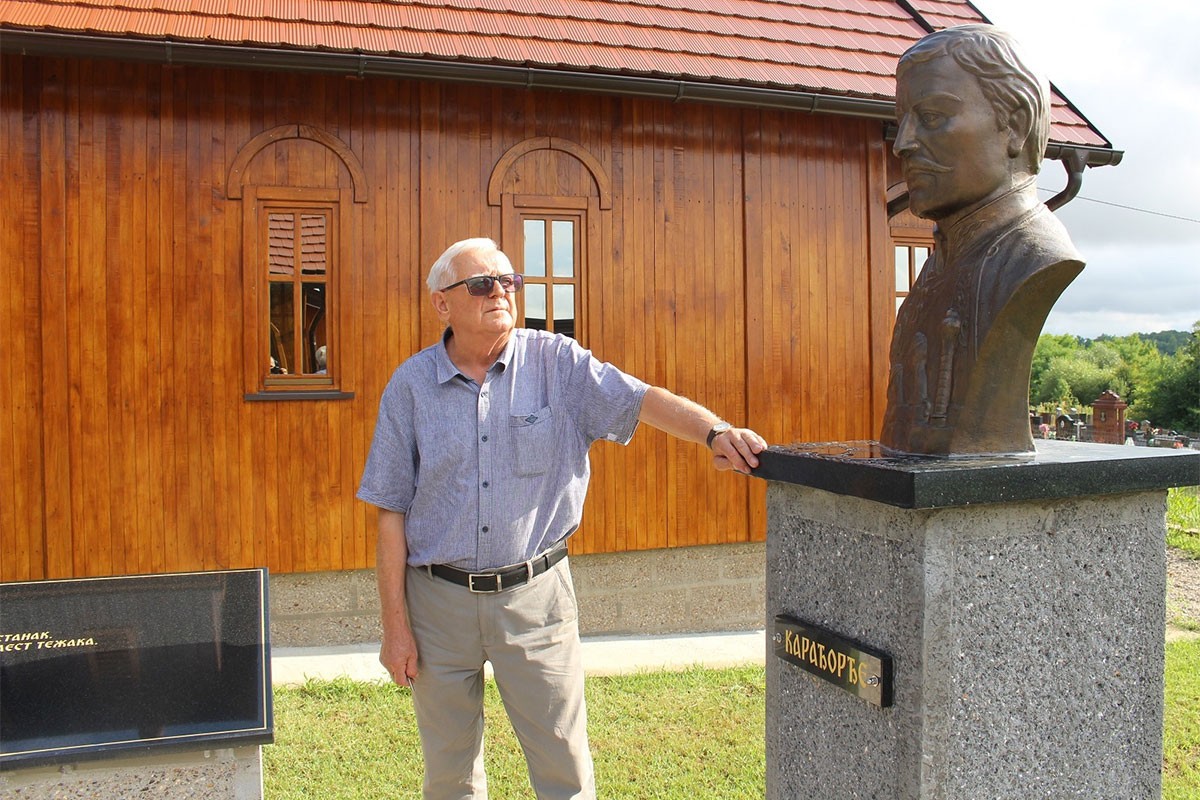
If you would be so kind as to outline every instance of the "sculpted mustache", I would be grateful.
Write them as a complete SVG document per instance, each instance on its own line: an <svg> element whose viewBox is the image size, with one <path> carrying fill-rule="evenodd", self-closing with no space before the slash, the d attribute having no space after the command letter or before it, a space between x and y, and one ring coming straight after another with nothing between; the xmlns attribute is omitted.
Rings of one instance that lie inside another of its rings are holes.
<svg viewBox="0 0 1200 800"><path fill-rule="evenodd" d="M924 160L916 161L905 161L904 167L906 172L924 172L936 174L942 174L951 172L952 168L938 163Z"/></svg>

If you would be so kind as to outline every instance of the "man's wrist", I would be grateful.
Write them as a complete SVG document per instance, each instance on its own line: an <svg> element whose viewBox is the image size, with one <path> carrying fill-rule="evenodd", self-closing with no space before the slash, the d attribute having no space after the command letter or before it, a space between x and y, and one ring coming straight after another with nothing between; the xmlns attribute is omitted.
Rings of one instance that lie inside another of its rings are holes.
<svg viewBox="0 0 1200 800"><path fill-rule="evenodd" d="M732 424L725 421L719 421L710 428L706 438L706 446L711 449L716 437L732 429Z"/></svg>

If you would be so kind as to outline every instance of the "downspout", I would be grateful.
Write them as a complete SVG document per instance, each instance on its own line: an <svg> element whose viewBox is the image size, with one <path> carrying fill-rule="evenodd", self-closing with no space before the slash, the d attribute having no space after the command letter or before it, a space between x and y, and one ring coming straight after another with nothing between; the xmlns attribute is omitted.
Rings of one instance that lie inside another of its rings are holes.
<svg viewBox="0 0 1200 800"><path fill-rule="evenodd" d="M1086 156L1077 150L1068 150L1061 156L1061 161L1068 176L1067 184L1064 189L1053 197L1045 202L1050 211L1054 211L1066 204L1076 197L1082 185L1084 168L1086 168Z"/></svg>

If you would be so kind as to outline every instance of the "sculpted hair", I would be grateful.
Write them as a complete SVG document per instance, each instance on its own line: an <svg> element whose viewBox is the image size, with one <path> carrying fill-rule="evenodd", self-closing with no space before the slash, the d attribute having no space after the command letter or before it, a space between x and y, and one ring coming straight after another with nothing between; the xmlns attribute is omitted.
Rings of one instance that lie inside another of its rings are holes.
<svg viewBox="0 0 1200 800"><path fill-rule="evenodd" d="M491 238L470 238L454 243L441 254L431 267L427 280L427 286L432 293L456 281L455 262L460 256L470 253L476 254L492 266L498 268L501 274L513 272L511 262Z"/></svg>
<svg viewBox="0 0 1200 800"><path fill-rule="evenodd" d="M965 70L977 78L982 91L994 110L1000 127L1009 126L1011 112L1020 109L1027 109L1032 124L1022 151L1031 174L1038 174L1049 137L1050 117L1049 85L1047 80L1032 69L1022 56L1020 46L1011 35L990 25L977 24L948 28L928 35L909 48L900 58L897 68L897 76L911 64L926 62L943 55L948 55Z"/></svg>

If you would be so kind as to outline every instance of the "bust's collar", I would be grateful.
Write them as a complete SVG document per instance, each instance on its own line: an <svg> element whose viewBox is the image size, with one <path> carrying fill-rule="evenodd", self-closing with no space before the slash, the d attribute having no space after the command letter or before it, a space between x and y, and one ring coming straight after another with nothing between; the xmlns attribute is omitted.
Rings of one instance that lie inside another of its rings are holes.
<svg viewBox="0 0 1200 800"><path fill-rule="evenodd" d="M987 199L940 220L935 227L935 238L939 247L947 248L946 253L959 251L973 242L1033 210L1038 204L1036 184L1036 176L1030 176L1026 181L992 199Z"/></svg>

